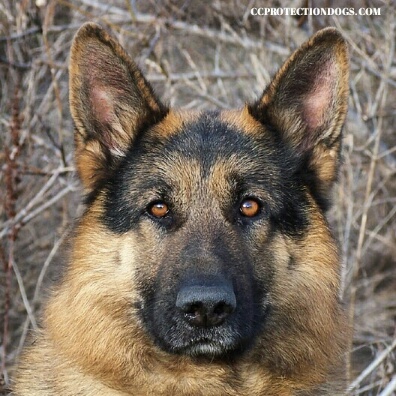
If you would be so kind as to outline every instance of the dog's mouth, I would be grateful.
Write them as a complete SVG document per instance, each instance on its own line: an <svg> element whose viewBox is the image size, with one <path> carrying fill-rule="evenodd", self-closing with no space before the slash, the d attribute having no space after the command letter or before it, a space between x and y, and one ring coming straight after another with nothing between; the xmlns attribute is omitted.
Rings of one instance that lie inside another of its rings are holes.
<svg viewBox="0 0 396 396"><path fill-rule="evenodd" d="M215 337L200 337L192 338L187 341L180 341L171 345L171 351L176 354L180 354L195 357L207 357L211 358L220 357L227 355L234 354L242 349L240 340L227 334L222 335L218 335Z"/></svg>
<svg viewBox="0 0 396 396"><path fill-rule="evenodd" d="M163 350L173 354L189 356L193 358L222 359L227 360L237 358L247 352L254 345L259 328L253 324L258 323L264 323L269 309L266 309L263 316L244 321L240 320L235 322L231 321L227 322L220 326L209 328L197 328L177 322L170 326L166 332L162 332L154 331L154 339L156 344Z"/></svg>
<svg viewBox="0 0 396 396"><path fill-rule="evenodd" d="M154 343L164 351L172 354L188 356L193 358L228 359L242 355L254 345L257 337L267 319L269 304L268 294L264 292L266 288L250 287L244 289L225 278L206 278L199 281L195 278L184 283L176 290L159 290L153 295L146 299L140 310L144 324Z"/></svg>
<svg viewBox="0 0 396 396"><path fill-rule="evenodd" d="M194 342L185 349L184 353L193 356L215 356L223 354L227 349L217 343L206 339Z"/></svg>
<svg viewBox="0 0 396 396"><path fill-rule="evenodd" d="M186 321L186 313L180 313L179 311L165 310L165 313L170 313L169 316L159 314L147 317L143 315L150 311L141 310L142 316L148 330L152 337L155 344L163 350L171 354L188 356L194 358L214 359L227 360L236 358L244 354L254 345L257 335L266 321L270 308L268 301L262 304L262 310L257 310L252 314L247 314L248 310L237 309L223 321L215 325L210 326L204 321L198 326L196 321L190 319L191 312L189 312Z"/></svg>

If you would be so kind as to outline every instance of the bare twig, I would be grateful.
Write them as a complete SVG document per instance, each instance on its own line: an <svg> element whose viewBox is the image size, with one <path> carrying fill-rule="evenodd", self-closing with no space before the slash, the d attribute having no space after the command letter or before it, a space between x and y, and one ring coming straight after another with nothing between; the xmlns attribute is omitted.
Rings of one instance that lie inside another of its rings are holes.
<svg viewBox="0 0 396 396"><path fill-rule="evenodd" d="M32 301L33 306L38 301L40 293L44 278L50 264L58 251L58 250L63 243L70 230L68 227L62 233L59 238L54 244L52 249L44 263L41 269L38 279L36 283L35 289ZM20 338L19 345L17 352L18 356L21 351L24 345L29 327L31 322L34 328L36 326L35 322L32 322L32 317L34 320L34 315L27 315L23 328L22 334Z"/></svg>
<svg viewBox="0 0 396 396"><path fill-rule="evenodd" d="M187 33L219 42L241 46L247 49L260 49L265 48L269 51L285 56L289 55L289 49L278 44L269 41L261 42L256 39L249 38L247 35L242 36L233 34L228 34L222 31L208 28L207 27L203 28L195 24L191 24L181 21L163 18L156 17L158 16L136 12L134 22L146 24L159 24L168 28L182 31ZM129 22L125 18L126 13L123 9L115 6L101 3L95 0L79 0L84 4L88 6L93 7L101 11L106 13L106 20L111 15L118 17L118 22L124 21ZM68 1L63 0L59 0L62 4L75 8L73 4ZM108 23L108 20L103 21Z"/></svg>
<svg viewBox="0 0 396 396"><path fill-rule="evenodd" d="M53 66L52 54L50 45L48 41L47 34L49 22L53 17L55 10L56 1L50 0L49 4L46 8L46 12L43 27L43 40L48 60L50 65L50 69L52 80L54 93L57 106L59 120L58 127L58 135L59 141L58 145L60 149L63 165L63 166L67 166L66 161L64 154L63 147L63 107L59 88L58 83L55 76L55 70Z"/></svg>
<svg viewBox="0 0 396 396"><path fill-rule="evenodd" d="M378 355L376 359L350 384L348 388L348 392L350 392L354 389L358 387L360 383L376 369L392 352L396 347L396 339L394 339L391 345Z"/></svg>
<svg viewBox="0 0 396 396"><path fill-rule="evenodd" d="M357 247L356 254L356 258L352 268L352 279L357 278L362 262L364 237L365 239L368 217L368 212L373 198L372 189L374 179L374 175L376 168L378 159L381 140L383 129L383 117L380 115L376 124L374 145L369 169L367 179L364 203L363 211L360 224ZM387 100L388 90L388 85L385 78L381 80L381 81L376 94L376 99L371 110L371 114L374 116L377 112L378 106L384 107ZM395 49L394 30L394 23L392 19L389 25L390 34L392 38L389 42L388 54L386 67L387 75L389 75L393 61ZM353 285L351 289L349 317L350 323L353 327L355 320L356 286ZM347 373L351 373L349 369Z"/></svg>
<svg viewBox="0 0 396 396"><path fill-rule="evenodd" d="M391 380L381 393L380 392L379 396L392 396L396 390L396 375L394 375Z"/></svg>
<svg viewBox="0 0 396 396"><path fill-rule="evenodd" d="M8 219L13 220L16 214L16 203L18 195L17 190L17 186L19 182L18 167L17 160L21 152L20 139L21 120L20 115L20 93L21 75L10 70L10 75L14 76L14 88L12 97L10 99L11 117L11 121L9 125L9 146L5 146L5 179L6 191L4 203L4 208ZM1 371L6 377L6 365L7 349L9 326L9 312L11 304L10 300L11 292L12 270L15 260L15 244L17 237L18 231L17 227L12 227L8 235L6 249L6 254L2 253L4 264L5 281L3 327L3 342ZM7 42L7 51L10 62L14 62L14 54L10 39Z"/></svg>
<svg viewBox="0 0 396 396"><path fill-rule="evenodd" d="M157 82L169 80L172 82L200 79L250 79L254 78L254 75L249 73L232 72L216 71L210 72L200 72L198 77L197 72L175 73L171 73L167 76L159 74L152 74L147 76L148 80L152 82Z"/></svg>

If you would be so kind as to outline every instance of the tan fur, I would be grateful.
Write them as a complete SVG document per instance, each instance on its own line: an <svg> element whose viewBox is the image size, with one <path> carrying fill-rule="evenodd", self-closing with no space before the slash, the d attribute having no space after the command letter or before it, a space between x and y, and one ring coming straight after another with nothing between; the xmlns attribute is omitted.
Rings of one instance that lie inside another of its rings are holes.
<svg viewBox="0 0 396 396"><path fill-rule="evenodd" d="M345 335L338 330L343 327L342 318L337 312L329 312L329 307L334 307L334 291L338 286L337 253L325 228L318 227L324 220L319 218L317 226L319 233L310 233L308 238L297 244L280 239L273 242L281 268L274 297L288 314L301 317L301 326L309 330L309 338L302 338L300 334L288 334L289 344L284 344L285 333L289 329L279 329L279 337L271 339L270 350L267 344L265 353L276 354L275 359L282 359L287 372L293 373L286 378L260 362L260 356L263 351L258 347L236 364L226 364L196 365L190 358L168 355L154 346L139 324L126 320L124 312L129 311L133 317L133 308L129 302L138 299L133 290L133 261L141 249L132 234L116 238L98 225L97 217L101 210L98 205L78 226L72 260L73 264L59 290L53 295L47 308L44 323L45 332L27 353L21 364L15 395L43 395L49 376L53 378L49 395L94 395L99 390L108 396L117 395L236 395L295 395L293 389L306 389L325 380L328 362L339 357ZM296 255L296 259L303 263L300 277L294 280L282 275L286 269L290 253ZM324 313L319 322L309 323L309 312L304 311L308 308ZM317 291L304 292L307 283ZM42 373L42 379L37 379L37 373ZM343 394L333 390L332 395ZM32 380L40 382L32 386ZM100 314L103 309L107 315Z"/></svg>
<svg viewBox="0 0 396 396"><path fill-rule="evenodd" d="M69 267L62 281L50 298L44 314L42 330L33 336L32 343L23 354L15 380L14 396L91 396L95 395L118 396L215 396L311 396L343 394L343 351L347 328L344 315L338 301L339 277L339 254L325 218L308 189L305 194L309 202L308 229L301 238L279 233L270 238L269 226L261 228L254 237L263 244L267 243L273 253L276 267L270 298L276 308L273 314L277 320L258 336L254 347L235 361L205 361L165 352L154 343L137 314L137 307L141 301L137 272L143 273L146 280L154 279L159 271L158 264L149 259L155 255L160 257L165 253L155 226L146 224L138 232L113 233L103 223L105 195L101 191L76 225ZM150 114L156 121L147 127L148 133L161 139L171 137L199 118L199 114L165 109L154 95L138 69L115 40L96 25L88 24L79 31L73 44L71 62L71 107L76 126L76 156L77 168L87 193L91 192L107 177L108 156L112 155L111 167L115 167L136 137L137 130L146 123L145 114ZM307 122L307 130L320 128L323 123L328 127L328 141L337 141L346 112L347 72L346 46L332 30L319 33L292 56L280 70L258 103L258 109L267 105L270 122L276 114L276 121L298 134L285 139L298 151L303 141L298 131L304 121L296 120L294 109L285 109L276 97L284 75L295 61L324 37L334 44L330 50L331 74L339 72L342 78L329 94L320 90L314 93L317 102L307 104L312 116ZM215 218L210 228L194 230L202 234L202 245L206 244L222 220L216 203L225 201L229 193L226 178L232 170L245 166L237 156L223 159L214 165L209 178L203 181L200 165L193 159L186 164L183 158L174 154L174 158L155 165L168 175L174 188L179 191L180 206L191 207L191 223L200 228L198 219ZM93 59L92 48L108 57L118 81L127 68L133 75L137 93L131 93L137 107L130 106L123 95L130 88L122 86L110 86L98 93L96 82L86 81L85 70ZM311 166L315 168L324 188L331 185L336 174L339 143L318 142L313 131ZM218 118L254 139L269 132L252 114L252 107L247 106L241 110L223 111ZM320 101L329 102L327 94L342 98L341 102L332 104L336 117L328 121ZM192 235L181 230L171 243L175 252L182 248ZM109 135L102 136L91 128L99 122ZM94 97L79 95L81 88L94 93ZM267 276L262 268L257 268L256 277ZM289 268L294 262L299 264L290 277ZM95 105L99 113L99 121L92 116Z"/></svg>
<svg viewBox="0 0 396 396"><path fill-rule="evenodd" d="M178 133L184 125L192 122L197 119L200 113L192 111L176 110L170 109L169 113L166 116L162 122L155 126L155 130L153 132L156 134L164 137L168 137Z"/></svg>
<svg viewBox="0 0 396 396"><path fill-rule="evenodd" d="M239 110L226 110L221 113L221 120L226 123L241 128L245 133L250 134L254 136L260 136L262 133L262 125L250 115L247 106L246 106Z"/></svg>

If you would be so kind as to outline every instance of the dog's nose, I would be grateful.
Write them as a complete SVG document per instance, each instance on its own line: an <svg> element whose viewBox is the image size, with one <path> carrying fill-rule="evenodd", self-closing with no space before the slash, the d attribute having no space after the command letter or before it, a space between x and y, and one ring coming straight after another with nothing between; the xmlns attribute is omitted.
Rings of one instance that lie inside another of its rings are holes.
<svg viewBox="0 0 396 396"><path fill-rule="evenodd" d="M236 310L236 298L233 289L229 285L209 286L193 286L185 286L181 288L177 296L176 302L176 306L183 314L187 322L193 326L202 327L211 327L221 325L226 319L230 315Z"/></svg>

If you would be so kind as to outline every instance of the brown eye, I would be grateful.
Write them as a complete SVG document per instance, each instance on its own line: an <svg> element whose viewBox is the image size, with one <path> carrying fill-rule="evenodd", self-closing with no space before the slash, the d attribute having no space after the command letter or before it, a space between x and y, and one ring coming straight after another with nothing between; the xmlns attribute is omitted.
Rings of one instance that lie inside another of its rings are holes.
<svg viewBox="0 0 396 396"><path fill-rule="evenodd" d="M253 217L259 214L260 210L260 205L258 201L252 198L248 198L244 200L243 200L240 206L240 211L243 216L248 217Z"/></svg>
<svg viewBox="0 0 396 396"><path fill-rule="evenodd" d="M148 211L151 215L157 218L161 218L165 217L168 213L169 212L169 208L167 204L161 201L153 203L149 206Z"/></svg>

